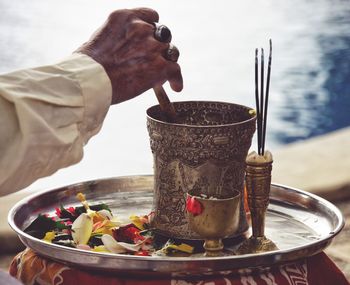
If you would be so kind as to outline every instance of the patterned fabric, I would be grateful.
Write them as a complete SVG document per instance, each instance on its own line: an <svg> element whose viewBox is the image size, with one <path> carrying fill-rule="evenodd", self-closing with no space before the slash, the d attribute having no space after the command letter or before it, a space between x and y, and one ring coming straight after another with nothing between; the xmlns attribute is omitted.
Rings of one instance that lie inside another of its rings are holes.
<svg viewBox="0 0 350 285"><path fill-rule="evenodd" d="M94 285L159 285L334 285L350 285L342 273L328 257L324 253L286 265L271 268L268 271L257 273L250 269L243 269L236 271L229 271L223 272L219 275L207 275L199 277L181 276L173 275L166 279L157 278L153 276L147 278L134 276L116 276L100 273L93 273L86 271L75 269L39 256L30 249L26 249L15 257L10 267L10 274L20 280L26 285L75 285L79 284Z"/></svg>

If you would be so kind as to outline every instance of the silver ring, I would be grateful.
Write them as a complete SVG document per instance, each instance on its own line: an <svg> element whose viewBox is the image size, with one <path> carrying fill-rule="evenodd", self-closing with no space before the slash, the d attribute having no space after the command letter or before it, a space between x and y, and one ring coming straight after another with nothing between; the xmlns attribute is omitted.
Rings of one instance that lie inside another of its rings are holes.
<svg viewBox="0 0 350 285"><path fill-rule="evenodd" d="M178 59L180 54L178 48L174 45L170 43L169 46L168 50L166 51L165 58L170 61L175 62L177 62Z"/></svg>
<svg viewBox="0 0 350 285"><path fill-rule="evenodd" d="M170 43L172 38L172 37L170 29L166 26L155 22L155 23L152 24L155 26L154 37L159 41L165 43Z"/></svg>

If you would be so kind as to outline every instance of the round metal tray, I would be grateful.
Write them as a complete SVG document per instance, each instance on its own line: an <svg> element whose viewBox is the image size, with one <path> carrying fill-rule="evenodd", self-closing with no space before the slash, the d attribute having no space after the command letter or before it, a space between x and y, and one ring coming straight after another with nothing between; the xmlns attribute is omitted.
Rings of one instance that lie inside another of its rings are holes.
<svg viewBox="0 0 350 285"><path fill-rule="evenodd" d="M132 214L149 214L152 204L153 176L128 176L84 182L36 194L22 200L11 209L8 219L10 225L16 232L24 244L41 255L66 264L88 269L101 270L113 272L123 272L167 274L196 274L211 273L236 270L240 268L263 268L313 255L323 250L340 231L345 224L341 212L331 203L315 195L303 191L280 185L272 184L270 202L266 219L266 235L275 242L279 250L259 254L233 255L218 257L203 257L203 255L194 255L190 257L166 257L134 256L91 252L48 243L33 237L22 231L36 218L39 213L52 213L55 207L60 205L69 206L80 205L75 196L79 192L83 192L90 203L104 202L109 205L113 213L119 217L128 217Z"/></svg>

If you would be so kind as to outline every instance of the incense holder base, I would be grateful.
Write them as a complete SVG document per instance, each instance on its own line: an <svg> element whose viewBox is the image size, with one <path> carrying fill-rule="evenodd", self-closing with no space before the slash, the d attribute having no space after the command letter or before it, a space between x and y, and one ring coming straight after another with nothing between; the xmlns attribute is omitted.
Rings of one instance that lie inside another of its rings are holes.
<svg viewBox="0 0 350 285"><path fill-rule="evenodd" d="M272 241L264 236L262 237L253 237L253 236L243 242L239 247L236 252L236 254L246 254L259 253L273 251L278 250L278 248L273 241Z"/></svg>

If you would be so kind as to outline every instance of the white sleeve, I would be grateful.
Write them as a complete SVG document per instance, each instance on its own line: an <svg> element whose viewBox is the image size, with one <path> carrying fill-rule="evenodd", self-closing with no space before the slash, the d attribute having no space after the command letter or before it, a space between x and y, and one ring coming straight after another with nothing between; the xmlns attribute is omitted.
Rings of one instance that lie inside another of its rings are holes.
<svg viewBox="0 0 350 285"><path fill-rule="evenodd" d="M80 161L83 155L83 147L91 137L97 133L100 129L111 102L112 90L111 83L102 66L86 55L80 54L75 54L57 64L18 71L0 76L0 196L22 189L41 177L50 175L59 169L71 165Z"/></svg>

